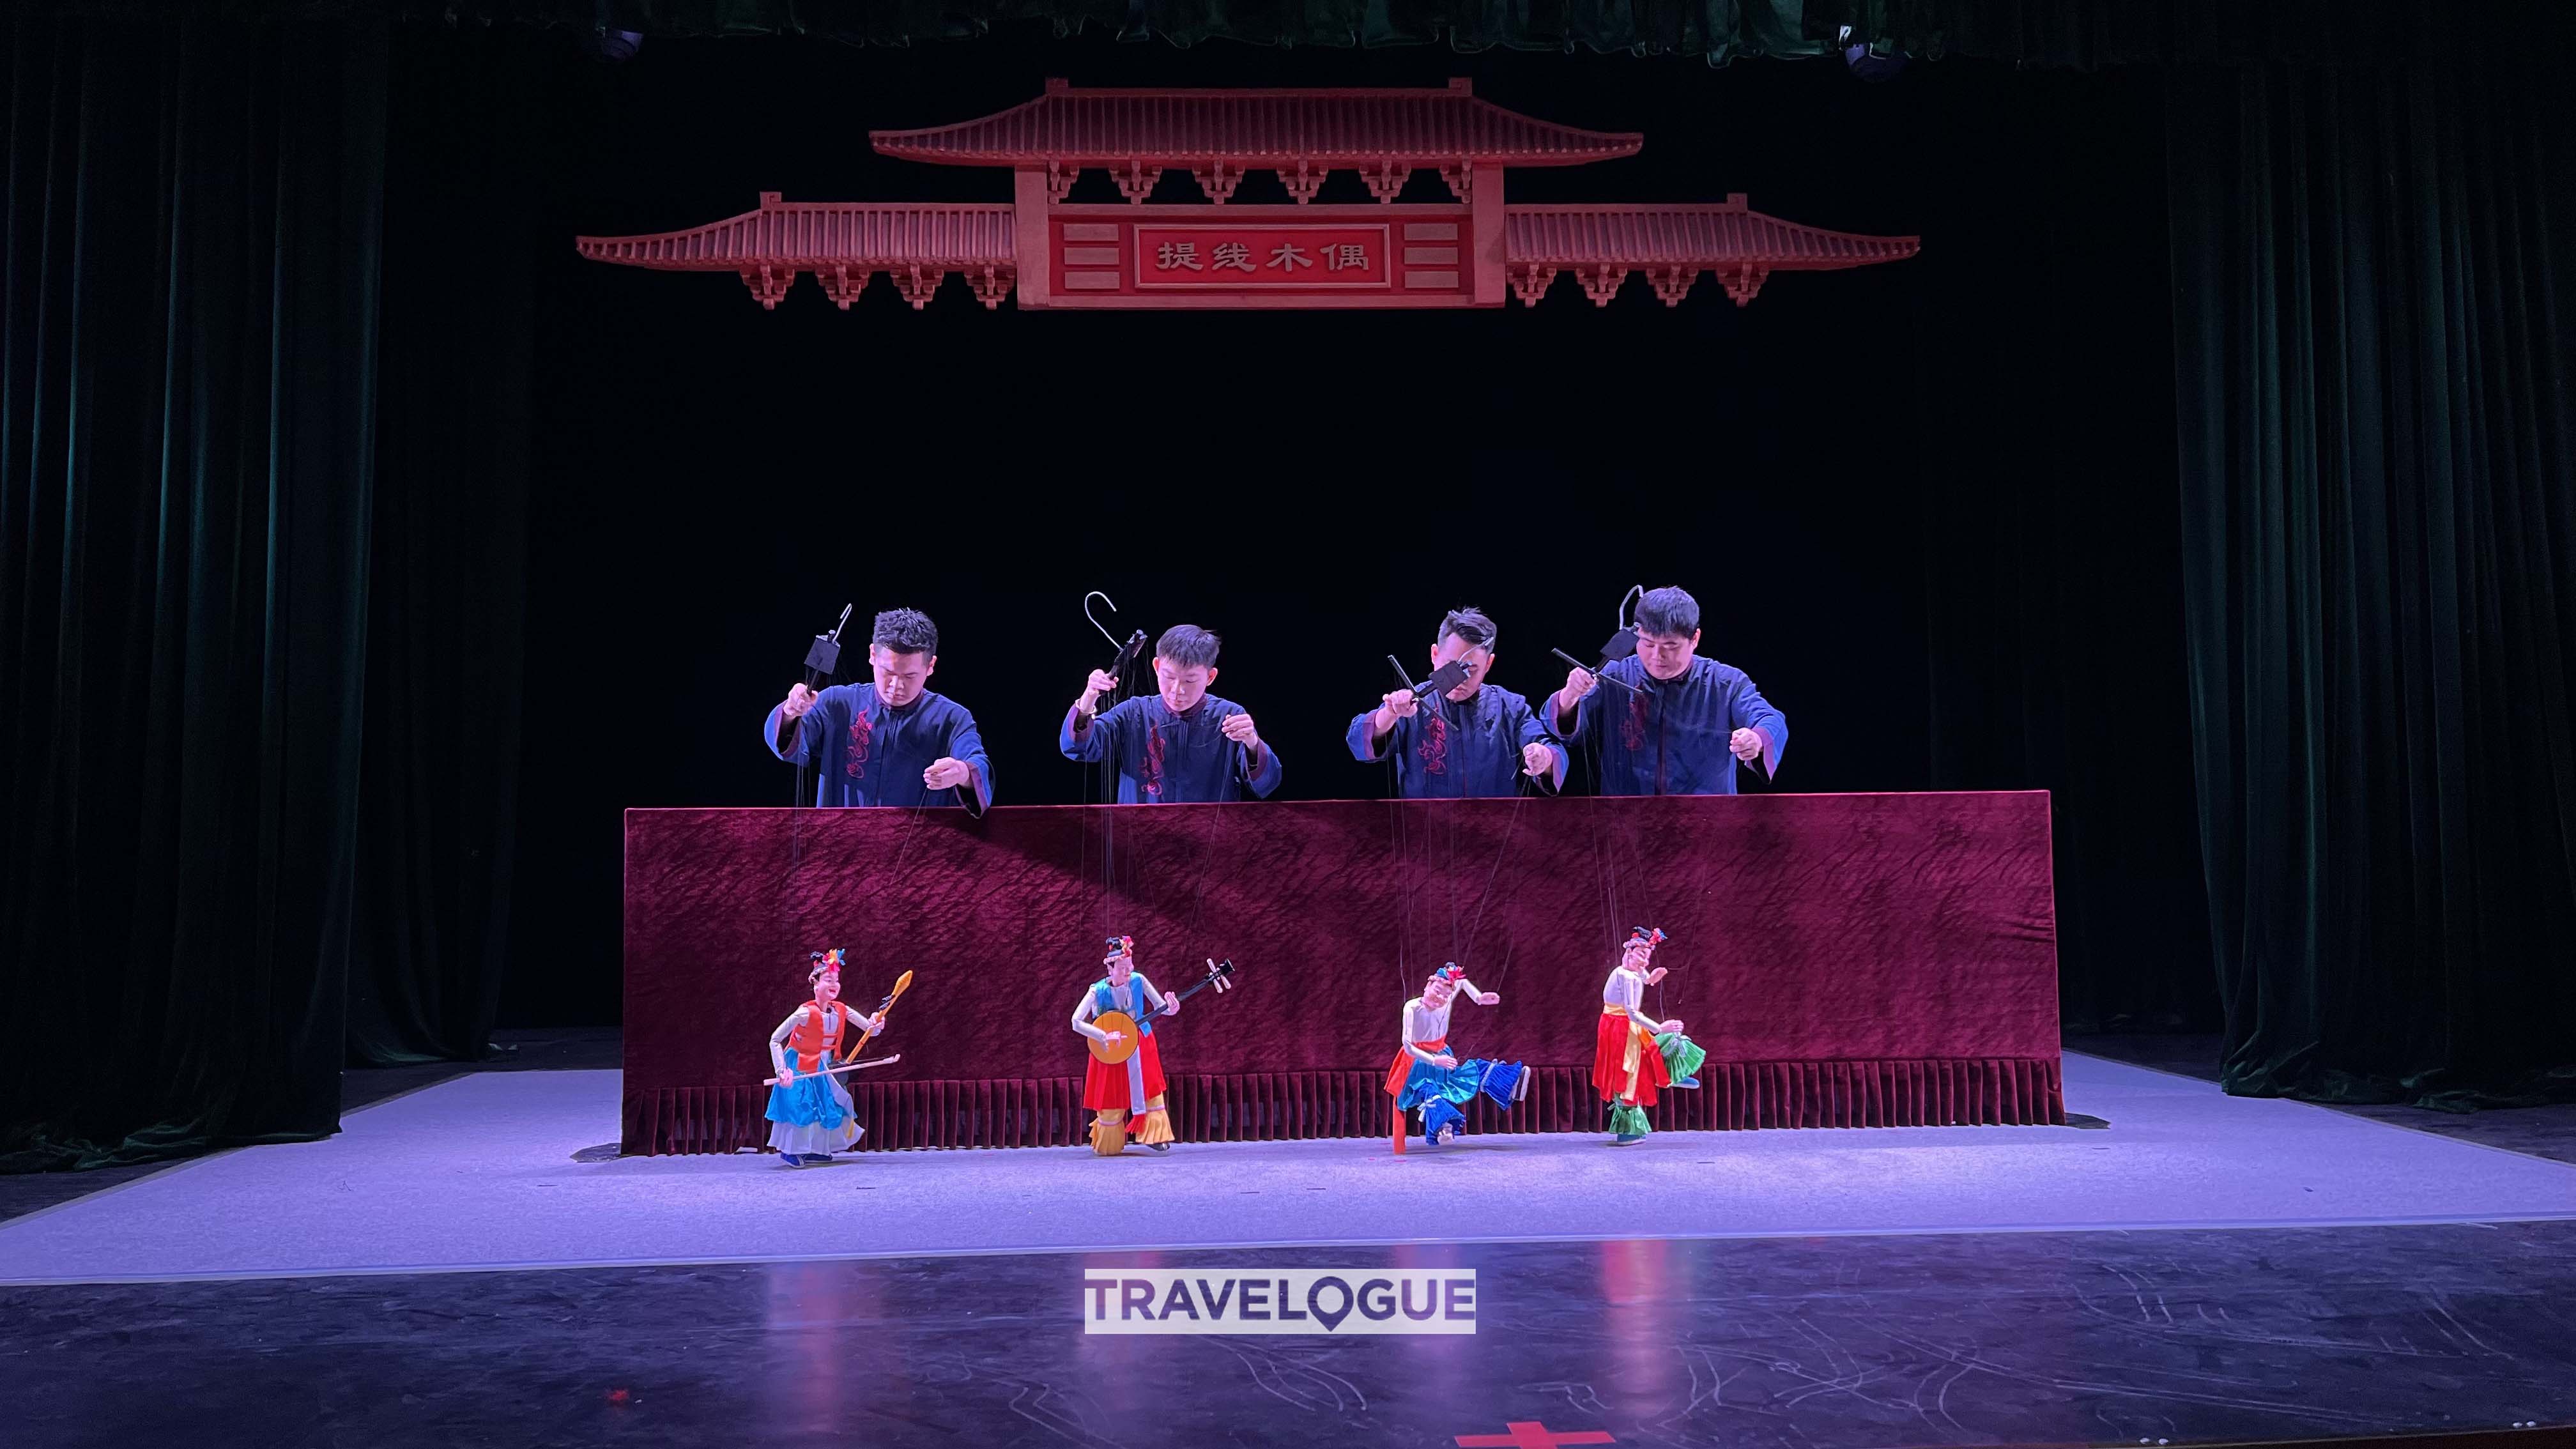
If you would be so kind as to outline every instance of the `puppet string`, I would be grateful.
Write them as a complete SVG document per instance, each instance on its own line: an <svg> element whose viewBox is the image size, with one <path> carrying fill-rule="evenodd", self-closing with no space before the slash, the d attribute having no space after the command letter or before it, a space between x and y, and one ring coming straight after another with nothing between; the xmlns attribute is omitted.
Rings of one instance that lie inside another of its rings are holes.
<svg viewBox="0 0 2576 1449"><path fill-rule="evenodd" d="M1482 920L1500 870L1516 841L1517 821L1526 795L1516 794L1512 808L1508 815L1503 836L1496 848L1494 859L1470 917L1466 939L1467 954L1460 957L1462 966L1468 964L1468 957L1475 951ZM1507 934L1506 971L1509 956ZM1498 973L1495 983L1498 987L1501 979Z"/></svg>

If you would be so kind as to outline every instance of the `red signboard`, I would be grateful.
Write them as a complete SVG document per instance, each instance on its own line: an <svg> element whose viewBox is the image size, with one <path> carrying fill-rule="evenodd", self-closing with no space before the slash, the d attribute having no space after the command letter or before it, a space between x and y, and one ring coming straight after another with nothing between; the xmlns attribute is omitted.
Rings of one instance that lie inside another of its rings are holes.
<svg viewBox="0 0 2576 1449"><path fill-rule="evenodd" d="M1466 206L1061 206L1048 208L1046 230L1052 305L1068 307L1432 307L1474 304L1473 218Z"/></svg>

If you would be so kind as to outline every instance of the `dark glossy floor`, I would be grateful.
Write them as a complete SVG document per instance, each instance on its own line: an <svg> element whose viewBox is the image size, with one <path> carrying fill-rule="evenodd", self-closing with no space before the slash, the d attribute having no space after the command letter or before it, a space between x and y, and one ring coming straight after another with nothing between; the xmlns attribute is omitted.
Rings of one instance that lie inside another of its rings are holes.
<svg viewBox="0 0 2576 1449"><path fill-rule="evenodd" d="M1633 1444L1882 1449L1916 1445L2261 1440L2576 1423L2576 1222L2387 1228L1524 1244L1154 1255L1154 1266L1456 1264L1477 1270L1482 1312L1473 1339L1085 1337L1078 1312L1085 1268L1147 1259L1021 1256L0 1290L0 1442L11 1449L175 1439L194 1445L628 1444L1445 1445L1521 1422ZM2435 1129L2522 1118L2485 1139L2576 1161L2576 1136L2547 1109L2405 1123ZM612 1065L613 1038L562 1034L522 1039L506 1068ZM813 1224L817 1249L868 1247L864 1213ZM350 1074L371 1101L455 1070ZM2117 1053L2100 1041L2069 1045L2152 1065L2172 1039Z"/></svg>
<svg viewBox="0 0 2576 1449"><path fill-rule="evenodd" d="M1077 1319L1085 1261L1074 1257L1003 1257L0 1291L0 1391L15 1445L584 1444L721 1444L1442 1445L1524 1420L1659 1445L1830 1446L2239 1440L2576 1421L2576 1224L2385 1229L1502 1245L1444 1250L1479 1274L1480 1329L1473 1339L1086 1338ZM1163 1255L1158 1264L1369 1265L1386 1249ZM817 1223L818 1240L864 1241L865 1222Z"/></svg>

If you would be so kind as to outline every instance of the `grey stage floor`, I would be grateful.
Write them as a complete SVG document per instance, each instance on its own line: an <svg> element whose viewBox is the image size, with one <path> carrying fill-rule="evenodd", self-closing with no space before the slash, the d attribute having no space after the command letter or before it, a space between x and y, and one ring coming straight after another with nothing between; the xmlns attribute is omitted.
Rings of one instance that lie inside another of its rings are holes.
<svg viewBox="0 0 2576 1449"><path fill-rule="evenodd" d="M1611 1221L1592 1240L907 1257L0 1287L0 1437L11 1449L181 1439L192 1445L708 1444L1447 1445L1519 1422L1631 1444L1873 1449L1935 1444L2210 1442L2576 1422L2576 1222L2473 1220L2425 1224L1636 1238ZM1475 1267L1484 1313L1472 1339L1095 1338L1076 1322L1081 1275L1107 1266L1377 1266L1400 1261ZM868 1246L878 1192L848 1191L795 1217L817 1255ZM2406 1126L2515 1121L2526 1160L2572 1158L2546 1113L2496 1113ZM1470 1235L1490 1196L1446 1195L1417 1236ZM816 1188L950 1154L901 1154L790 1177ZM598 1042L559 1041L541 1050L576 1068L614 1065ZM1206 1170L1178 1155L1136 1167ZM2383 1125L2356 1142L2415 1136ZM145 1181L181 1186L197 1168Z"/></svg>

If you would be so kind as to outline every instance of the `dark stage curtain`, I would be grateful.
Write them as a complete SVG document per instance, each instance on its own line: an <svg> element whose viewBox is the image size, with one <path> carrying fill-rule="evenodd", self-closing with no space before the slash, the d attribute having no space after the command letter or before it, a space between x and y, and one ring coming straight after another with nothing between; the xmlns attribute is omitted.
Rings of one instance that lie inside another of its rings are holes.
<svg viewBox="0 0 2576 1449"><path fill-rule="evenodd" d="M70 17L15 21L7 33L9 202L0 427L7 549L0 579L0 692L12 747L0 935L0 1169L96 1165L334 1131L342 1064L471 1058L486 1050L505 959L516 812L533 267L511 209L527 195L537 150L511 131L530 72L479 34L389 36L382 24L164 24Z"/></svg>
<svg viewBox="0 0 2576 1449"><path fill-rule="evenodd" d="M1802 31L1803 0L1344 0L894 0L612 0L604 9L594 0L404 0L400 7L410 19L445 24L458 17L589 30L606 28L677 37L791 35L884 45L1009 33L1066 35L1084 31L1163 40L1185 46L1213 40L1269 45L1341 47L1443 43L1468 51L1494 47L1690 55L1722 61L1741 55L1811 55L1824 48Z"/></svg>
<svg viewBox="0 0 2576 1449"><path fill-rule="evenodd" d="M386 39L382 25L260 27L18 18L6 29L7 225L0 314L0 728L8 731L7 859L0 916L0 1165L29 1168L144 1159L214 1144L320 1136L337 1124L346 958L354 913L372 479Z"/></svg>
<svg viewBox="0 0 2576 1449"><path fill-rule="evenodd" d="M560 250L560 236L539 236L531 199L548 146L532 99L541 82L535 49L490 30L401 32L390 66L377 474L365 707L367 768L361 781L358 922L351 944L347 1051L352 1065L479 1057L486 1052L507 960L517 820L533 337L538 315L535 250Z"/></svg>
<svg viewBox="0 0 2576 1449"><path fill-rule="evenodd" d="M2153 73L2013 72L1971 61L1922 67L1897 88L1926 96L1912 160L1928 202L1919 275L1905 293L1913 314L1913 429L1922 507L1930 788L2048 790L2052 792L2061 1001L2069 1031L2215 1031L2219 1024L2200 859L2183 653L2179 503L2176 496L2161 80Z"/></svg>
<svg viewBox="0 0 2576 1449"><path fill-rule="evenodd" d="M1842 25L1881 45L1918 56L1966 55L2031 64L2089 68L2131 64L2388 63L2461 42L2508 47L2534 43L2536 25L2560 26L2557 0L1804 0L1800 5L1807 34L1830 37Z"/></svg>
<svg viewBox="0 0 2576 1449"><path fill-rule="evenodd" d="M1502 48L1698 56L1718 64L1740 56L1810 56L1834 49L1845 26L1865 40L1925 58L1961 55L2056 66L2277 61L2347 63L2400 61L2435 43L2542 46L2545 32L2563 42L2571 22L2559 0L34 0L51 12L115 16L208 12L256 21L390 13L412 23L450 27L497 23L676 37L786 36L891 45L992 36L1094 33L1191 45L1211 39L1298 48L1445 44L1464 51Z"/></svg>
<svg viewBox="0 0 2576 1449"><path fill-rule="evenodd" d="M2229 1022L2225 1077L2231 1090L2346 1100L2400 1097L2440 1104L2562 1093L2576 1084L2576 912L2576 412L2576 152L2562 80L2508 57L2391 67L2207 69L2177 72L2168 112L2189 654L2213 926Z"/></svg>

